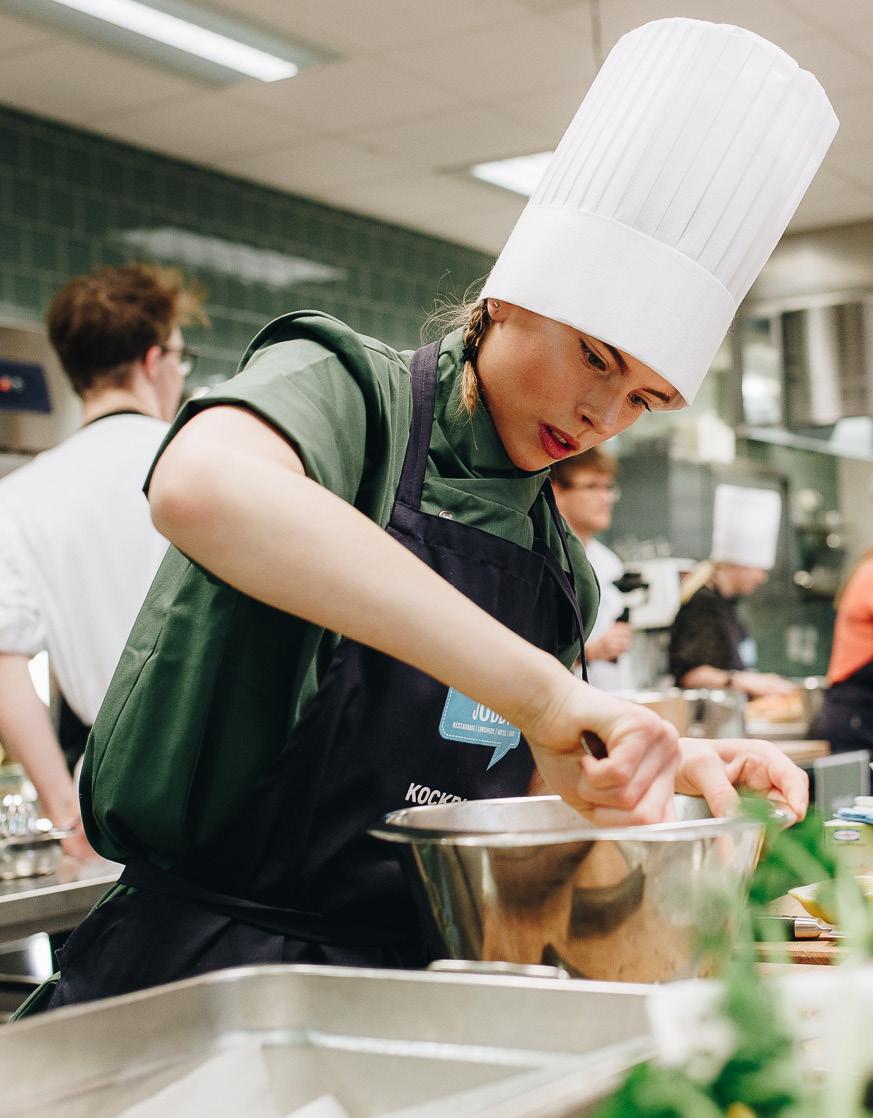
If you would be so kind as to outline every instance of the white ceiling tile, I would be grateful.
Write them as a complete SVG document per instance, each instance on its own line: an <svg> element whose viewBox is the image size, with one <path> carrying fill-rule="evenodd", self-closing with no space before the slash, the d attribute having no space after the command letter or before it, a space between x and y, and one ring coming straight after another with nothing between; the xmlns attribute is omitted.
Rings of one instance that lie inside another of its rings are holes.
<svg viewBox="0 0 873 1118"><path fill-rule="evenodd" d="M555 88L526 94L520 97L507 97L500 100L500 108L512 119L528 123L536 127L542 150L548 150L557 144L576 112L588 88L578 81Z"/></svg>
<svg viewBox="0 0 873 1118"><path fill-rule="evenodd" d="M870 111L871 97L869 93L842 94L834 98L834 107L840 122L840 126L825 161L824 171L828 172L832 168L840 174L852 178L856 167L863 167L863 160L873 144L873 124Z"/></svg>
<svg viewBox="0 0 873 1118"><path fill-rule="evenodd" d="M828 168L838 177L851 184L868 188L873 187L873 140L868 136L865 142L857 145L848 153L828 156Z"/></svg>
<svg viewBox="0 0 873 1118"><path fill-rule="evenodd" d="M840 194L834 194L817 205L811 203L800 207L788 228L789 233L805 229L818 228L860 220L873 218L873 195L868 191L855 190Z"/></svg>
<svg viewBox="0 0 873 1118"><path fill-rule="evenodd" d="M869 61L849 47L843 45L833 38L820 33L812 37L793 41L790 46L790 52L800 66L814 74L832 100L841 93L848 93L867 88L873 93L873 67Z"/></svg>
<svg viewBox="0 0 873 1118"><path fill-rule="evenodd" d="M348 183L362 184L399 177L409 171L401 163L377 156L349 142L327 139L296 145L292 145L243 157L221 157L215 162L228 172L295 192L311 194L332 185L340 187Z"/></svg>
<svg viewBox="0 0 873 1118"><path fill-rule="evenodd" d="M434 85L429 80L387 65L382 60L366 59L333 62L302 71L299 75L281 82L270 83L248 82L238 87L240 97L254 104L268 107L312 124L322 135L367 127L427 114L447 107L456 108L463 104L463 90L455 92Z"/></svg>
<svg viewBox="0 0 873 1118"><path fill-rule="evenodd" d="M873 216L873 193L861 187L849 184L837 173L824 166L815 177L799 207L789 227L793 231L800 228L810 228L831 223L837 224L867 216Z"/></svg>
<svg viewBox="0 0 873 1118"><path fill-rule="evenodd" d="M784 0L786 6L801 15L815 25L832 30L849 29L870 22L872 17L870 0L805 0Z"/></svg>
<svg viewBox="0 0 873 1118"><path fill-rule="evenodd" d="M608 50L621 35L650 20L672 17L683 17L735 24L749 29L781 46L786 46L794 39L809 35L816 27L804 13L787 7L784 0L600 0L604 46Z"/></svg>
<svg viewBox="0 0 873 1118"><path fill-rule="evenodd" d="M91 125L102 132L127 139L134 143L171 152L184 158L210 160L223 155L231 156L283 146L307 134L306 128L285 116L259 109L240 101L233 91L221 90L174 102L170 111L166 106L95 116Z"/></svg>
<svg viewBox="0 0 873 1118"><path fill-rule="evenodd" d="M869 22L851 29L841 28L839 32L831 36L834 40L841 43L853 51L865 57L868 61L873 60L873 3L869 9Z"/></svg>
<svg viewBox="0 0 873 1118"><path fill-rule="evenodd" d="M495 196L495 188L455 175L430 174L404 178L396 176L386 181L365 185L337 182L330 192L331 201L346 208L360 208L386 216L392 214L401 222L408 222L423 214L429 217L438 214L451 215L470 210L484 211ZM518 204L512 203L517 217L525 201L519 196ZM505 208L504 192L499 191L496 204Z"/></svg>
<svg viewBox="0 0 873 1118"><path fill-rule="evenodd" d="M537 151L542 131L530 125L522 123L495 110L472 106L459 111L445 113L356 134L356 141L374 151L400 158L414 166L450 169L466 167L474 163Z"/></svg>
<svg viewBox="0 0 873 1118"><path fill-rule="evenodd" d="M5 56L11 53L25 50L35 46L48 44L52 38L51 34L44 26L6 14L0 14L0 57Z"/></svg>
<svg viewBox="0 0 873 1118"><path fill-rule="evenodd" d="M404 65L439 83L455 87L468 102L479 99L493 100L506 96L516 97L564 82L579 81L580 97L593 78L593 60L588 46L544 17L530 17L498 27L413 47L406 52Z"/></svg>
<svg viewBox="0 0 873 1118"><path fill-rule="evenodd" d="M441 0L437 4L427 0L296 0L292 3L278 3L274 0L238 0L230 6L235 11L272 28L344 54L355 55L461 33L479 27L498 26L501 21L524 17L524 7L515 0Z"/></svg>
<svg viewBox="0 0 873 1118"><path fill-rule="evenodd" d="M162 69L75 40L61 40L56 44L4 59L0 71L0 102L86 126L97 115L116 109L156 103L202 91L203 85L167 73Z"/></svg>

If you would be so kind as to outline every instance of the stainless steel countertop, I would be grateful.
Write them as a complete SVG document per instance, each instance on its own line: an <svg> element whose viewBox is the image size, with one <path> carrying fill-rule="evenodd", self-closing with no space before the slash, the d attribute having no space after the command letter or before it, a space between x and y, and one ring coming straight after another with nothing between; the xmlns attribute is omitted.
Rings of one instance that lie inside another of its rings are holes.
<svg viewBox="0 0 873 1118"><path fill-rule="evenodd" d="M9 942L40 932L56 932L68 930L76 926L119 875L123 867L100 858L84 862L65 855L56 873L0 882L0 942Z"/></svg>

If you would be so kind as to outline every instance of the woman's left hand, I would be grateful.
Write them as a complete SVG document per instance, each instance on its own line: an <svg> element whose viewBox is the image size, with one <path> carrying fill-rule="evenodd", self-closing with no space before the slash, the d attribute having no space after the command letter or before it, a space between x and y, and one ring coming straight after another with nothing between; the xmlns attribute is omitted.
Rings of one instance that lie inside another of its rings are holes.
<svg viewBox="0 0 873 1118"><path fill-rule="evenodd" d="M790 760L779 748L767 741L754 739L725 739L705 740L684 738L679 741L680 761L676 784L676 792L704 797L714 816L732 815L736 810L739 801L736 788L741 787L760 793L772 801L786 805L798 820L805 816L809 798L809 783L807 774Z"/></svg>

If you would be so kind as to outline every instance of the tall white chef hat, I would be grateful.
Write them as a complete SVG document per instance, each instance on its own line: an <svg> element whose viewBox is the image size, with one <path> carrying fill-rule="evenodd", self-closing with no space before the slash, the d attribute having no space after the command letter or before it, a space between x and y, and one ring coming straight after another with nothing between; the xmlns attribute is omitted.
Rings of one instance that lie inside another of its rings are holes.
<svg viewBox="0 0 873 1118"><path fill-rule="evenodd" d="M777 46L742 28L674 17L649 23L623 36L610 53L565 134L488 278L483 293L570 325L631 354L665 378L689 403L697 392L739 304L778 241L819 166L837 130L838 122L820 83Z"/></svg>
<svg viewBox="0 0 873 1118"><path fill-rule="evenodd" d="M773 490L725 485L718 485L715 493L712 550L712 561L732 563L769 570L774 567L781 515L781 497Z"/></svg>

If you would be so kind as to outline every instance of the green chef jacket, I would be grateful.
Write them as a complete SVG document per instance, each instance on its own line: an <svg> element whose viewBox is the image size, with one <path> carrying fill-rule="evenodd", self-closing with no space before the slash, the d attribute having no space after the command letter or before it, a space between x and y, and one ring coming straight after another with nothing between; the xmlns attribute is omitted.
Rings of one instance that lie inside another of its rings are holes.
<svg viewBox="0 0 873 1118"><path fill-rule="evenodd" d="M258 812L249 793L262 772L270 765L316 692L340 640L337 635L264 604L231 587L171 546L138 616L89 739L82 777L82 810L87 837L102 855L122 862L144 856L169 869L181 857L187 861L245 807ZM406 448L412 411L409 352L399 353L320 312L304 311L279 318L254 339L235 377L182 409L166 439L206 406L236 405L254 412L296 447L308 474L383 527L389 520ZM459 408L461 330L443 340L440 352L434 421L422 501L425 512L450 512L455 519L530 548L536 535L531 512L548 472L524 473L511 464L484 405L471 418ZM598 603L597 583L580 544L571 536L571 557L587 632L593 623ZM545 526L546 544L566 568L558 534L543 506L535 520ZM578 654L578 642L560 655L568 666ZM232 546L247 547L246 539L229 539Z"/></svg>

